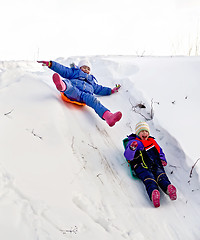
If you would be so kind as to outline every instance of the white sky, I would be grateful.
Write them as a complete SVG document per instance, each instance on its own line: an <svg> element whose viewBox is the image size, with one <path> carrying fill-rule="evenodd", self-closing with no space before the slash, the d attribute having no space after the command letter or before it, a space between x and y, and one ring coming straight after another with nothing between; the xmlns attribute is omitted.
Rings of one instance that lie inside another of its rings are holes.
<svg viewBox="0 0 200 240"><path fill-rule="evenodd" d="M54 59L58 57L63 57L87 55L144 55L195 55L200 53L200 49L195 50L200 44L200 25L199 21L200 11L200 0L122 0L39 0L7 0L1 3L0 14L1 29L0 52L0 60L37 60L38 58L44 60Z"/></svg>

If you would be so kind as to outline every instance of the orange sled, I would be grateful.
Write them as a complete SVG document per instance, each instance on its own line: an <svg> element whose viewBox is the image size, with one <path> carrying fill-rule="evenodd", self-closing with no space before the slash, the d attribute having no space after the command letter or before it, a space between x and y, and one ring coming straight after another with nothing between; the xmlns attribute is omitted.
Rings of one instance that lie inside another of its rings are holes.
<svg viewBox="0 0 200 240"><path fill-rule="evenodd" d="M84 106L87 104L79 102L78 101L70 100L67 96L63 95L65 94L61 92L61 96L62 100L67 102L75 104L80 106Z"/></svg>

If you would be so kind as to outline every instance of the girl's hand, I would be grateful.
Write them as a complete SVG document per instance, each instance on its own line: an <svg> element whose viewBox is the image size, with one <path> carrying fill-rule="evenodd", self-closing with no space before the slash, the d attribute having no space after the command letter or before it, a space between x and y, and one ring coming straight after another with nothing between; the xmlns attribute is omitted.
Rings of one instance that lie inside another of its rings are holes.
<svg viewBox="0 0 200 240"><path fill-rule="evenodd" d="M165 166L167 165L167 162L163 160L161 160L162 165Z"/></svg>
<svg viewBox="0 0 200 240"><path fill-rule="evenodd" d="M130 146L130 149L134 151L134 149L135 151L138 145L137 141L133 141Z"/></svg>
<svg viewBox="0 0 200 240"><path fill-rule="evenodd" d="M50 67L50 62L48 61L37 61L38 63L42 63L42 66L46 66Z"/></svg>
<svg viewBox="0 0 200 240"><path fill-rule="evenodd" d="M120 84L116 84L116 88L115 86L111 91L112 94L118 92L118 91L121 86Z"/></svg>

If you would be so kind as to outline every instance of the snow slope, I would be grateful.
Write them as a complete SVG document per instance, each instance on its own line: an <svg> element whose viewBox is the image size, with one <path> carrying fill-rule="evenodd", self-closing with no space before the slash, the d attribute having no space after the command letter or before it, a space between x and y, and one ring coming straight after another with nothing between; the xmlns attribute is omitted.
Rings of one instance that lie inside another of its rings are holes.
<svg viewBox="0 0 200 240"><path fill-rule="evenodd" d="M102 85L113 87L115 83L119 83L123 86L118 93L110 96L98 97L101 102L113 112L121 110L123 114L122 120L111 128L88 107L80 107L65 103L61 99L51 79L52 71L34 62L16 61L0 62L0 144L1 148L0 159L0 239L9 240L19 240L23 239L36 240L86 239L107 240L158 240L181 240L185 239L198 240L200 233L200 200L199 196L200 152L198 141L200 130L198 126L199 112L199 81L200 71L199 67L200 57L147 57L143 58L127 56L89 56L93 68L92 72ZM142 184L139 180L133 180L123 155L123 149L122 140L129 134L134 131L135 124L141 120L147 120L151 129L151 135L155 137L163 149L168 160L166 171L173 184L178 188L178 199L173 202L162 192L160 208L155 209L149 200ZM67 66L72 62L78 63L81 57L72 57L65 59L61 58L56 60ZM143 104L146 108L141 108L137 105Z"/></svg>

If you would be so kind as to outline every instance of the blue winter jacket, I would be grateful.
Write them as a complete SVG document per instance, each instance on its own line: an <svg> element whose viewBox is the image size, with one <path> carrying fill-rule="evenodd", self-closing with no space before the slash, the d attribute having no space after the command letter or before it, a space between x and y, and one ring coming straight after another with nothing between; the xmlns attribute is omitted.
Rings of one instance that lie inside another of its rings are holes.
<svg viewBox="0 0 200 240"><path fill-rule="evenodd" d="M83 72L80 68L76 67L69 68L62 65L56 62L52 61L51 62L52 64L50 68L51 69L56 72L62 77L66 79L69 79L73 86L78 88L81 91L92 94L102 95L110 95L111 93L111 88L107 87L104 87L98 84L97 83L96 78L92 75L87 74Z"/></svg>

